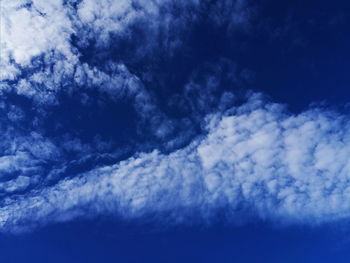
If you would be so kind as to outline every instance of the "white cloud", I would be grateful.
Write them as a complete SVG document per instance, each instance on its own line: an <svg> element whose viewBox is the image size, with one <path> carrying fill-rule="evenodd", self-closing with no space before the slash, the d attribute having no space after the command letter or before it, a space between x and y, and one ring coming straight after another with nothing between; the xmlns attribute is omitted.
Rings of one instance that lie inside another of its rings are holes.
<svg viewBox="0 0 350 263"><path fill-rule="evenodd" d="M13 62L22 67L29 66L33 57L39 56L44 53L54 51L63 55L68 60L74 59L69 41L70 35L75 32L68 17L66 8L64 8L61 0L47 1L37 0L31 1L21 0L17 1L7 0L2 1L1 15L2 19L1 28L1 60L2 74L1 79L13 79L16 72Z"/></svg>
<svg viewBox="0 0 350 263"><path fill-rule="evenodd" d="M60 84L55 82L55 75L62 79L62 74L73 76L75 67L80 65L79 59L81 55L71 42L71 36L75 35L81 45L85 45L87 41L94 40L100 45L109 43L111 34L118 35L124 34L130 25L138 20L146 18L159 26L162 22L156 20L160 15L160 7L172 1L133 1L129 0L117 1L108 1L84 0L77 5L76 11L73 6L60 0L49 1L41 0L30 1L26 0L2 0L1 16L2 20L1 27L1 80L15 80L19 73L27 68L33 70L33 59L39 56L44 56L44 63L39 71L31 77L38 83L42 83L43 76L46 75L45 79L49 79L48 73L54 75L55 88L57 89ZM50 84L44 83L51 89ZM53 65L52 72L48 72Z"/></svg>
<svg viewBox="0 0 350 263"><path fill-rule="evenodd" d="M0 192L7 195L0 201L0 231L14 231L48 223L67 220L80 216L93 216L100 213L107 213L126 218L135 218L152 212L160 216L167 214L172 222L181 222L194 213L204 220L210 219L218 210L223 209L230 215L230 220L235 221L238 212L247 210L256 217L273 221L312 223L318 223L349 218L350 204L350 161L350 120L338 113L315 109L296 115L289 115L280 105L264 103L254 94L246 105L223 112L235 96L227 92L218 99L218 78L205 78L205 87L193 77L183 93L197 121L217 107L219 111L205 117L206 134L194 139L191 144L182 149L166 154L156 151L137 154L130 158L112 166L94 169L89 172L64 178L50 187L38 184L44 164L60 157L63 152L90 152L92 148L75 138L68 138L59 146L36 131L26 135L13 133L12 129L1 128L0 159ZM56 103L56 92L61 91L72 93L74 88L85 89L95 88L112 98L133 97L136 109L155 135L169 145L179 145L192 122L185 118L178 122L168 119L157 107L153 97L146 90L137 76L129 71L123 62L107 61L100 67L80 61L81 55L71 42L71 34L76 35L80 46L86 45L90 39L96 41L98 48L110 45L110 37L131 34L128 30L133 23L147 21L148 41L140 45L140 50L148 50L153 44L151 40L157 38L159 31L164 30L164 39L170 41L169 46L176 46L180 40L172 38L173 24L184 26L184 22L169 11L174 3L170 0L156 1L101 1L85 0L78 4L77 9L60 1L5 1L1 13L1 76L3 93L12 90L42 103ZM232 27L243 23L249 14L244 1L224 1L217 4L209 16L218 24L227 23ZM63 163L48 172L48 179L57 182L61 174L70 172ZM24 119L24 113L14 108L6 116L12 123ZM186 125L181 136L167 140L179 124ZM16 85L5 82L16 79ZM203 10L211 3L204 1ZM107 147L97 141L102 149ZM215 72L221 73L223 69L219 68ZM186 6L185 1L177 4Z"/></svg>
<svg viewBox="0 0 350 263"><path fill-rule="evenodd" d="M93 70L97 74L105 74L102 70L79 60L83 55L79 50L87 47L90 42L94 42L95 54L95 58L100 53L104 53L106 48L111 46L115 49L119 39L130 39L130 43L135 40L132 60L147 55L153 50L161 48L165 49L165 53L171 54L172 48L181 45L181 31L187 28L189 24L200 16L194 10L203 8L210 3L195 0L189 1L157 0L150 1L142 0L127 0L117 1L105 0L101 1L93 0L84 0L75 5L68 1L58 0L49 1L41 0L2 0L1 16L2 20L1 26L0 59L1 74L0 79L1 83L0 92L14 91L18 93L32 98L43 103L56 103L56 91L70 92L76 86L75 80L80 81L82 76L87 77ZM246 17L243 13L244 1L236 1L223 7L215 5L212 11L213 15L224 10L223 17L231 19L242 16ZM131 27L137 24L143 32L141 43L139 39L133 40L134 34ZM125 67L124 61L114 61L113 63ZM77 43L73 44L72 36L76 37ZM11 84L10 80L15 80L16 84ZM115 72L115 79L119 78ZM113 82L117 85L124 84ZM215 21L219 18L211 18ZM173 10L178 10L178 14ZM105 62L105 57L101 58ZM95 80L85 80L90 82Z"/></svg>
<svg viewBox="0 0 350 263"><path fill-rule="evenodd" d="M100 1L90 0L85 0L80 3L78 9L78 16L83 24L88 24L92 25L90 30L93 30L93 37L98 39L101 44L109 42L110 34L120 34L132 23L136 20L144 18L146 15L152 22L152 18L159 15L159 6L168 1L147 1L139 0L135 1L125 0L118 1L104 0Z"/></svg>
<svg viewBox="0 0 350 263"><path fill-rule="evenodd" d="M102 213L107 213L126 218L136 218L151 213L160 216L167 214L170 221L181 222L193 213L205 220L211 219L219 209L224 209L233 223L238 219L234 217L246 209L257 218L287 223L320 223L343 219L350 217L350 186L349 182L350 170L350 122L342 115L315 109L293 116L286 113L281 105L264 103L257 99L253 99L244 106L232 109L223 114L215 114L207 118L208 135L196 139L187 147L168 154L163 154L156 151L138 154L113 166L96 169L72 178L64 179L54 186L30 192L14 198L10 197L5 198L0 209L1 227L3 231L14 231L52 222L69 220L77 216L91 216Z"/></svg>

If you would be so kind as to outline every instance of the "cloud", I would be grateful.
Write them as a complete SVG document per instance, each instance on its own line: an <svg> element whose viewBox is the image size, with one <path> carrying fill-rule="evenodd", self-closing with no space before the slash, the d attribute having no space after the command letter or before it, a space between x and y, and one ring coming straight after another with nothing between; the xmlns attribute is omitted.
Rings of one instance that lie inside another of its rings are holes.
<svg viewBox="0 0 350 263"><path fill-rule="evenodd" d="M128 159L113 165L95 169L71 178L67 178L52 186L28 192L20 196L7 196L0 204L1 231L17 231L54 222L70 220L77 217L89 217L101 214L110 214L127 219L140 217L150 214L161 217L165 215L170 222L177 223L193 219L194 215L204 221L210 220L222 209L228 216L228 220L234 222L243 214L263 220L291 223L311 224L329 222L349 218L350 204L349 200L350 190L349 178L350 164L348 160L350 152L350 121L344 116L337 113L315 108L297 115L292 115L285 111L284 106L264 102L258 95L254 94L247 103L239 107L229 109L225 112L208 115L206 119L207 134L194 139L189 146L167 154L161 153L157 150L147 153L139 153ZM18 181L18 188L23 185L22 179Z"/></svg>
<svg viewBox="0 0 350 263"><path fill-rule="evenodd" d="M74 58L69 41L70 36L74 31L71 22L68 17L67 10L63 7L63 3L59 0L51 1L42 1L38 0L32 1L20 0L18 1L3 1L1 13L2 18L1 31L2 36L1 41L1 58L3 70L3 74L2 79L13 79L18 68L17 66L22 67L30 65L33 58L47 52L54 50L67 58L67 60Z"/></svg>
<svg viewBox="0 0 350 263"><path fill-rule="evenodd" d="M1 15L2 19L1 28L1 58L0 93L14 92L34 99L41 103L50 104L57 103L57 92L71 92L81 86L81 76L87 77L84 84L93 84L100 81L101 75L105 74L110 64L114 64L118 67L124 67L124 71L128 71L126 64L137 63L139 59L149 56L156 52L169 56L177 47L181 46L182 33L189 30L194 22L203 18L203 12L208 12L210 19L216 23L229 23L225 20L237 20L241 21L233 24L244 24L250 17L244 13L248 10L244 1L226 1L222 4L196 0L188 1L158 0L149 1L141 0L126 0L118 1L102 0L65 1L59 0L50 1L38 0L5 0L2 4ZM117 95L119 90L114 90ZM119 79L115 74L114 78Z"/></svg>
<svg viewBox="0 0 350 263"><path fill-rule="evenodd" d="M9 103L0 103L0 199L2 199L8 194L12 194L25 193L31 189L44 187L49 183L54 183L66 177L66 172L76 171L86 171L81 166L91 170L91 165L101 166L105 160L117 160L119 150L114 148L114 142L108 142L96 135L91 143L84 143L78 136L67 133L60 134L55 136L47 134L42 125L38 125L38 122L26 117L24 112L25 108L12 105L10 101ZM36 119L41 116L37 116L33 118ZM30 111L26 111L28 116Z"/></svg>
<svg viewBox="0 0 350 263"><path fill-rule="evenodd" d="M1 32L1 82L0 127L0 231L21 231L52 223L105 214L131 219L151 215L175 223L188 222L195 219L208 222L223 210L230 222L240 221L243 216L286 223L324 223L349 218L350 172L350 119L337 112L314 107L294 116L281 105L267 102L258 94L248 93L248 101L242 105L230 84L235 83L238 87L249 78L249 74L230 61L223 59L216 65L205 63L194 70L183 90L160 101L155 94L157 90L144 84L147 74L152 75L152 70L135 70L134 65L155 52L172 56L172 51L182 44L181 33L187 31L187 23L202 19L217 26L227 25L228 30L245 25L252 12L245 1L173 1L169 0L103 1L88 0L78 1L3 1ZM138 154L124 149L111 150L113 145L97 134L88 144L76 134L65 133L56 136L45 132L45 126L40 123L51 118L49 105L63 106L59 100L61 94L73 97L79 95L80 107L104 96L114 103L131 100L137 115L136 125L146 144L136 147ZM30 116L33 112L7 102L5 96L12 93L29 99L30 108L36 106L38 116Z"/></svg>
<svg viewBox="0 0 350 263"><path fill-rule="evenodd" d="M184 144L174 134L184 126L189 130L188 137L194 134L190 127L191 121L187 117L178 122L171 120L159 109L154 92L154 84L145 87L142 81L146 74L153 75L147 70L135 70L133 66L146 57L151 58L156 53L162 53L161 57L170 57L173 50L181 46L183 32L188 32L196 20L204 19L203 10L216 15L225 10L223 17L233 18L241 14L244 5L242 1L226 3L225 8L218 4L210 4L210 1L182 1L164 0L146 1L142 0L104 1L89 0L79 1L5 0L1 12L4 23L1 23L1 72L0 95L15 94L28 98L34 102L37 110L48 115L52 109L46 106L56 106L60 104L63 97L72 97L81 96L81 104L87 104L93 100L98 101L101 97L112 104L130 99L139 118L139 127L148 126L154 140L163 141L173 139L169 144L168 148L178 147ZM218 22L219 16L210 18ZM147 60L146 64L154 63ZM9 113L14 119L15 115Z"/></svg>
<svg viewBox="0 0 350 263"><path fill-rule="evenodd" d="M142 28L146 36L156 34L163 23L158 19L161 15L161 7L172 1L133 1L129 0L117 1L104 1L86 0L78 2L57 0L51 1L35 0L31 1L23 0L5 0L2 4L1 15L2 19L1 28L1 69L2 91L14 90L20 94L31 96L38 96L40 101L49 102L53 100L45 99L44 93L50 97L56 92L68 85L75 85L74 80L78 79L82 71L89 77L92 71L96 74L104 74L96 72L101 70L85 62L81 62L85 48L95 48L95 54L99 53L99 47L104 48L114 40L130 34L131 26L144 21L153 21L154 25ZM96 43L96 47L89 47L90 42ZM114 62L125 67L122 61ZM144 45L142 45L143 53L147 52ZM155 41L147 41L146 43L155 43Z"/></svg>
<svg viewBox="0 0 350 263"><path fill-rule="evenodd" d="M0 146L0 194L1 198L10 193L18 193L18 191L24 191L39 184L43 178L41 174L46 172L48 168L61 159L61 154L57 146L52 143L49 139L45 138L40 134L33 131L28 135L22 135L12 127L8 127L1 130L2 131Z"/></svg>

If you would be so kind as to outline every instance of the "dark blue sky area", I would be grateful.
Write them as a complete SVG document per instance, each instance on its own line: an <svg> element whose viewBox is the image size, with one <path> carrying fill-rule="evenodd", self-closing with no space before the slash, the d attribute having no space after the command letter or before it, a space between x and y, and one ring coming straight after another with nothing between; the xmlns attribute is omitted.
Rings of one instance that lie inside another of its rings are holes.
<svg viewBox="0 0 350 263"><path fill-rule="evenodd" d="M275 263L286 262L294 263L299 262L307 263L314 262L348 262L350 255L350 245L348 227L340 226L310 228L306 227L289 227L275 228L262 224L249 225L238 227L221 226L203 227L181 227L166 229L160 229L151 225L130 225L104 222L92 223L83 222L52 226L31 234L19 236L1 236L0 241L1 257L4 262L50 262L54 263L67 262L178 262L267 262Z"/></svg>
<svg viewBox="0 0 350 263"><path fill-rule="evenodd" d="M245 28L228 33L227 25L215 26L209 23L201 23L189 39L191 58L189 62L191 68L200 62L221 57L229 58L240 66L251 72L251 89L259 90L270 95L274 101L288 104L291 110L298 111L306 108L310 103L324 100L334 105L348 102L350 74L347 73L350 66L350 32L349 25L350 3L346 1L295 1L265 1L256 1L252 23Z"/></svg>
<svg viewBox="0 0 350 263"><path fill-rule="evenodd" d="M254 41L247 41L247 52L251 52L252 56L248 67L253 69L256 74L258 87L272 95L276 101L288 103L292 109L299 109L312 102L325 100L332 104L347 103L350 94L348 89L350 77L348 73L350 58L349 46L350 42L349 19L350 3L346 1L335 1L331 3L327 1L262 1L262 22L253 35Z"/></svg>

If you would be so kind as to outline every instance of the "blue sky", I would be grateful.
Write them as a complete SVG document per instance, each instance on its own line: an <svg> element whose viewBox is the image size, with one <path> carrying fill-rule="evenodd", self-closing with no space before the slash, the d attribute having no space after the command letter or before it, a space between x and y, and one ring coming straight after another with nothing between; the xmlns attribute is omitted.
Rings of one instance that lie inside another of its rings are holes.
<svg viewBox="0 0 350 263"><path fill-rule="evenodd" d="M350 216L350 129L349 110L350 54L349 3L345 1L319 1L235 0L209 1L141 0L99 1L95 0L1 1L0 119L0 253L6 262L83 262L317 262L348 262L348 220Z"/></svg>

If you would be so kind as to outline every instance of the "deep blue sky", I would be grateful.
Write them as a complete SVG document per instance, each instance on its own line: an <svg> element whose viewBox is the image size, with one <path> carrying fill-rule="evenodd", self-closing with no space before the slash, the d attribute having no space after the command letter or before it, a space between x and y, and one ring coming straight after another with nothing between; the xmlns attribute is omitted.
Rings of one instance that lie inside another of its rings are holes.
<svg viewBox="0 0 350 263"><path fill-rule="evenodd" d="M82 54L80 61L103 68L105 60L122 61L131 73L137 75L158 104L159 110L173 120L175 129L164 139L152 135L152 123L144 120L134 112L131 99L123 99L111 102L108 95L97 95L93 89L86 90L88 97L100 99L82 106L79 91L68 94L59 91L60 104L40 107L31 99L11 92L2 95L8 104L19 105L26 114L26 118L18 122L19 130L25 133L33 127L40 127L45 135L59 141L61 135L78 136L83 143L95 145L97 133L101 141L108 142L104 152L112 153L115 148L124 150L113 156L86 159L71 163L63 173L62 177L71 177L78 173L91 170L95 166L109 165L126 158L138 151L148 151L154 147L166 152L188 145L192 138L201 133L201 123L195 118L202 118L216 107L215 103L204 110L200 109L186 126L181 120L193 110L181 106L178 100L170 102L166 99L182 92L184 86L193 76L200 84L208 74L220 75L219 93L225 91L243 92L249 89L262 92L274 102L286 104L292 114L304 112L312 103L325 103L330 108L338 108L346 113L346 105L350 100L350 15L350 2L345 0L324 1L320 0L301 1L259 0L252 4L252 17L245 27L232 30L225 21L219 26L206 17L208 9L201 10L200 18L181 33L182 45L170 55L161 48L136 58L136 53L145 40L144 32L137 25L125 39L118 37L106 48L96 47L94 41L84 46L79 45L79 39L72 38L71 42ZM323 225L285 225L266 223L262 220L240 225L230 225L227 221L216 220L208 225L196 222L183 225L169 226L155 222L127 222L114 218L106 220L102 214L98 219L87 220L78 218L64 223L54 223L23 234L0 233L0 261L5 262L169 262L350 262L349 228L346 222ZM163 145L164 141L175 137L179 133L185 133L183 140L170 149ZM61 159L44 162L41 171L51 171L52 167L57 168ZM74 160L80 153L72 151L63 158ZM234 68L238 74L233 81L226 73ZM219 62L224 66L218 71L209 65ZM47 185L54 184L59 179L52 179ZM29 74L30 69L25 69L23 75ZM18 85L15 79L11 85Z"/></svg>
<svg viewBox="0 0 350 263"><path fill-rule="evenodd" d="M104 262L241 262L348 262L350 254L349 245L349 232L347 227L337 225L311 228L307 227L287 227L277 228L262 224L250 224L238 227L223 225L207 227L179 227L167 229L149 225L128 224L105 222L79 222L49 227L20 237L8 236L2 236L0 242L3 262L6 262Z"/></svg>

